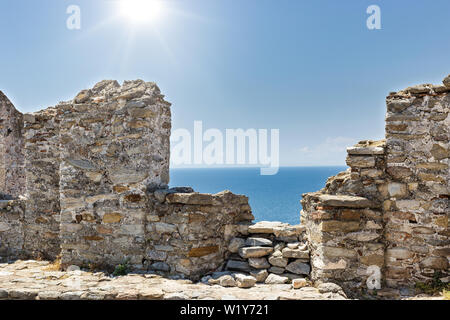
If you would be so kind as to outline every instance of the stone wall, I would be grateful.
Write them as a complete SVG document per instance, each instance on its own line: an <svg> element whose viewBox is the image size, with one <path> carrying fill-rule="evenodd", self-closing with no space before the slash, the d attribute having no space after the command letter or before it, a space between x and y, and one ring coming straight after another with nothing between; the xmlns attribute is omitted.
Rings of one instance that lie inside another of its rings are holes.
<svg viewBox="0 0 450 320"><path fill-rule="evenodd" d="M0 90L0 193L14 197L17 197L24 194L25 189L24 164L23 154L22 150L23 146L22 130L23 126L23 117L21 113L17 111L8 98Z"/></svg>
<svg viewBox="0 0 450 320"><path fill-rule="evenodd" d="M122 263L128 258L135 267L141 265L145 243L146 192L149 187L165 187L169 181L169 141L171 125L170 103L166 102L155 84L138 81L127 81L121 86L115 81L102 81L89 90L82 90L72 102L56 106L62 112L59 141L61 150L60 181L62 260L63 265L84 263L112 265Z"/></svg>
<svg viewBox="0 0 450 320"><path fill-rule="evenodd" d="M23 221L25 209L25 202L22 200L0 200L0 261L7 261L19 258L23 256L23 248L24 238Z"/></svg>
<svg viewBox="0 0 450 320"><path fill-rule="evenodd" d="M349 169L328 180L325 188L318 192L303 194L301 218L306 227L311 253L313 279L339 282L348 288L366 289L376 275L374 268L379 267L382 287L410 287L419 282L426 282L435 277L448 282L450 247L448 226L449 204L449 139L450 77L446 77L445 86L422 85L409 88L387 96L386 141L363 141L348 150L347 162Z"/></svg>
<svg viewBox="0 0 450 320"><path fill-rule="evenodd" d="M59 128L61 112L54 108L49 108L38 112L24 115L24 143L26 190L26 208L24 220L24 249L30 257L37 257L53 259L60 253L59 228L60 223L59 174Z"/></svg>
<svg viewBox="0 0 450 320"><path fill-rule="evenodd" d="M180 274L192 279L198 279L206 273L222 269L229 256L229 241L249 225L254 218L246 196L236 195L228 191L212 195L195 193L189 188L160 189L149 194L147 199L148 207L145 219L145 236L146 244L144 256L144 263L148 270L159 271L171 274Z"/></svg>
<svg viewBox="0 0 450 320"><path fill-rule="evenodd" d="M450 75L441 86L421 85L390 94L387 98L386 139L381 141L363 141L348 149L347 163L350 168L329 179L322 190L302 195L301 227L275 222L251 223L253 217L247 198L227 191L213 195L196 193L190 188L168 188L171 117L170 106L155 83L141 81L126 81L121 85L111 79L100 82L91 89L81 91L73 100L35 113L22 115L0 92L0 256L4 258L25 257L53 259L60 255L62 266L76 265L97 269L110 269L125 263L135 270L199 279L206 274L207 283L248 287L256 282L285 283L294 280L294 286L304 286L309 275L316 282L333 281L350 290L372 287L402 287L436 278L448 282L450 247L448 224L449 206L449 137ZM382 282L377 284L378 271Z"/></svg>
<svg viewBox="0 0 450 320"><path fill-rule="evenodd" d="M384 204L384 211L386 222L385 236L386 244L386 285L391 286L407 285L419 281L426 281L432 278L436 272L441 272L441 279L449 275L450 239L448 224L450 209L449 203L450 191L449 187L450 175L449 165L450 149L449 139L450 135L450 76L444 81L448 86L421 85L390 94L387 98L386 135L388 184L382 193L387 199Z"/></svg>
<svg viewBox="0 0 450 320"><path fill-rule="evenodd" d="M231 238L228 247L229 254L227 263L225 269L226 273L217 273L206 280L211 284L221 284L227 286L233 284L229 277L232 273L242 273L248 277L247 283L253 278L255 282L271 284L280 284L289 283L294 280L304 279L310 275L310 257L309 252L304 235L305 227L298 225L293 226L285 223L277 222L262 221L251 225L241 225L235 237ZM234 276L238 283L236 285L241 287L239 277Z"/></svg>
<svg viewBox="0 0 450 320"><path fill-rule="evenodd" d="M373 265L383 268L384 264L384 245L382 239L384 225L381 207L382 200L377 189L384 183L384 142L361 141L358 145L348 150L347 163L351 168L328 180L325 188L319 192L303 195L302 204L301 220L306 226L311 253L312 272L311 276L313 280L337 281L346 288L351 288L365 286L370 273L367 268Z"/></svg>

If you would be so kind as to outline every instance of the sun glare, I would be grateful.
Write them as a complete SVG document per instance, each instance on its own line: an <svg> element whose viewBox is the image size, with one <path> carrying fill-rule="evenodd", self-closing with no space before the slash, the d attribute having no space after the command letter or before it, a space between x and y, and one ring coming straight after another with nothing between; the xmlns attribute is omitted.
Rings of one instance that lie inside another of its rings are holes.
<svg viewBox="0 0 450 320"><path fill-rule="evenodd" d="M120 3L120 12L130 21L134 23L153 23L160 18L163 12L164 8L161 0L121 0Z"/></svg>

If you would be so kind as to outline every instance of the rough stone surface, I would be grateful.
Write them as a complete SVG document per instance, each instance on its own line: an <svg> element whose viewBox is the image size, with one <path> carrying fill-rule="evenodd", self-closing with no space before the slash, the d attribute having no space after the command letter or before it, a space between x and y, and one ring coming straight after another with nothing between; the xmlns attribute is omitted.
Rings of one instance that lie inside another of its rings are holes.
<svg viewBox="0 0 450 320"><path fill-rule="evenodd" d="M265 281L266 284L282 284L290 282L288 277L281 276L274 274L269 274Z"/></svg>
<svg viewBox="0 0 450 320"><path fill-rule="evenodd" d="M241 274L236 274L235 277L237 285L240 288L248 288L253 287L256 283L257 279L252 276Z"/></svg>
<svg viewBox="0 0 450 320"><path fill-rule="evenodd" d="M330 281L341 284L344 289L355 291L366 288L368 280L379 275L383 289L413 287L415 283L431 281L438 276L445 283L449 278L448 255L449 241L448 220L450 191L449 187L450 175L449 165L450 111L449 76L443 82L445 86L422 85L410 87L400 92L391 93L387 98L386 139L379 141L362 141L348 149L347 163L351 168L329 179L321 191L303 195L301 221L306 226L312 265L311 276L313 280Z"/></svg>
<svg viewBox="0 0 450 320"><path fill-rule="evenodd" d="M125 276L111 277L102 272L95 273L84 271L65 272L52 270L52 265L44 261L20 261L10 264L0 264L0 300L5 299L61 300L122 300L126 299L137 300L163 300L182 299L207 300L211 299L218 300L236 299L241 300L278 300L282 299L297 300L311 299L316 300L326 300L335 298L318 292L315 288L308 287L297 290L292 289L291 285L285 284L270 285L266 284L256 284L249 288L227 287L197 283L187 280L172 280L153 274L129 274ZM249 281L245 275L243 281Z"/></svg>
<svg viewBox="0 0 450 320"><path fill-rule="evenodd" d="M24 155L23 154L23 114L16 110L16 109L8 98L0 90L0 194L12 196L16 198L25 193Z"/></svg>

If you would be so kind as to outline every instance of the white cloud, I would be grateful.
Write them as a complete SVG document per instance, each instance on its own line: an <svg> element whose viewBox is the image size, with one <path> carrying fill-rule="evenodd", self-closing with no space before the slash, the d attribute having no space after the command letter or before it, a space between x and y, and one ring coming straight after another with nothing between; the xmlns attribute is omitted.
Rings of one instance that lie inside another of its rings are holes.
<svg viewBox="0 0 450 320"><path fill-rule="evenodd" d="M346 152L346 148L355 144L360 140L358 139L338 136L340 137L329 137L323 142L316 145L302 146L294 151L298 156L298 161L296 161L296 165L306 166L335 165L345 165Z"/></svg>

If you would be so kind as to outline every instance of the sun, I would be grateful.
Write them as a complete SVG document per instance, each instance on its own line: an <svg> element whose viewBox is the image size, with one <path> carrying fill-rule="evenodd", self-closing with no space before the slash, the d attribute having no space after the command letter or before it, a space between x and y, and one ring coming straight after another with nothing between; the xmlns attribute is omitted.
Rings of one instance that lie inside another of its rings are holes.
<svg viewBox="0 0 450 320"><path fill-rule="evenodd" d="M127 18L130 22L137 23L153 23L157 20L161 18L164 8L163 4L161 0L121 0L119 9L121 14Z"/></svg>

